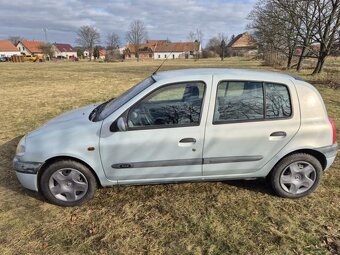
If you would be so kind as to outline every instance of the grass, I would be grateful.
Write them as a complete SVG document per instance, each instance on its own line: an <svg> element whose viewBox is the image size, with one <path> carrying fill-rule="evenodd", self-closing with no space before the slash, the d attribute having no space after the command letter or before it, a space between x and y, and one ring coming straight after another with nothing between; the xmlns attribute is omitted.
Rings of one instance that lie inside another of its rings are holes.
<svg viewBox="0 0 340 255"><path fill-rule="evenodd" d="M0 254L327 254L340 252L340 168L338 159L330 170L324 175L322 183L316 192L307 198L292 200L276 197L263 181L238 181L140 186L122 186L98 190L94 199L82 207L70 208L61 208L45 202L40 195L22 188L16 178L11 163L17 143L22 135L36 128L54 116L71 109L94 102L101 101L118 95L134 84L152 73L160 62L156 61L109 63L68 62L62 63L0 63L0 96L1 100L0 133ZM313 77L306 74L311 70L302 72L302 76L315 84L323 96L330 115L334 117L340 128L340 89L331 89L325 81L337 78L340 72L340 61L332 58L326 67L326 73ZM260 61L241 58L228 58L223 62L216 60L182 60L168 61L162 70L192 67L234 67L270 69L261 65Z"/></svg>

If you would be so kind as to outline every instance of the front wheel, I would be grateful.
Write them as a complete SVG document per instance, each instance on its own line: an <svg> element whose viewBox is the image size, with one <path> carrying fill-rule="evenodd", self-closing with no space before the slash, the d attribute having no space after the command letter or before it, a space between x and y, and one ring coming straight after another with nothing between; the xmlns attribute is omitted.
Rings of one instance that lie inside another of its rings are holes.
<svg viewBox="0 0 340 255"><path fill-rule="evenodd" d="M269 175L269 179L270 183L277 195L288 198L298 198L306 196L313 192L317 187L319 185L322 174L322 167L320 163L316 158L309 154L301 153L297 153L288 156L282 160L277 164Z"/></svg>
<svg viewBox="0 0 340 255"><path fill-rule="evenodd" d="M75 206L80 205L92 198L96 190L96 179L90 170L82 164L78 162L70 160L61 160L63 161L58 161L48 166L42 174L40 181L40 186L42 194L48 201L61 206Z"/></svg>

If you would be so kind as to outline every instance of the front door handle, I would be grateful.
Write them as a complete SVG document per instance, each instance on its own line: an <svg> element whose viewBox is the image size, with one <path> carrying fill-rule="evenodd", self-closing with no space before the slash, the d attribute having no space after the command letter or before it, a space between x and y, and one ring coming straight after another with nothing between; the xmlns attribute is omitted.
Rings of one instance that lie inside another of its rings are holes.
<svg viewBox="0 0 340 255"><path fill-rule="evenodd" d="M196 143L196 139L194 138L184 138L180 140L179 143Z"/></svg>
<svg viewBox="0 0 340 255"><path fill-rule="evenodd" d="M287 135L287 133L283 131L278 131L271 133L270 136L273 137L286 137Z"/></svg>

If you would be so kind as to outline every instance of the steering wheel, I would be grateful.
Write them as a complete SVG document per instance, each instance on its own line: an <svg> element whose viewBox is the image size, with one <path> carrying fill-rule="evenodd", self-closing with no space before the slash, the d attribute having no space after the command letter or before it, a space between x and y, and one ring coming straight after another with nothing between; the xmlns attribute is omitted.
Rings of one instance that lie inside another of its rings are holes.
<svg viewBox="0 0 340 255"><path fill-rule="evenodd" d="M134 126L148 126L153 124L152 118L147 108L146 107L142 107L138 109L136 109L134 110L131 115L132 123L133 121Z"/></svg>

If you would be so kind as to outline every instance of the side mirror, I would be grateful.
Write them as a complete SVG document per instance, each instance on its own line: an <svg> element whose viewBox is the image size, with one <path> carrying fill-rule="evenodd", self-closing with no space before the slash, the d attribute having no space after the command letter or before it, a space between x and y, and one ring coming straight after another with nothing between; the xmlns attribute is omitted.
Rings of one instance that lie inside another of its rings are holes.
<svg viewBox="0 0 340 255"><path fill-rule="evenodd" d="M111 124L110 129L111 132L126 131L127 129L127 125L123 117L119 117L118 119Z"/></svg>
<svg viewBox="0 0 340 255"><path fill-rule="evenodd" d="M127 129L127 125L123 117L120 117L117 121L117 126L120 132L121 131L126 131Z"/></svg>

